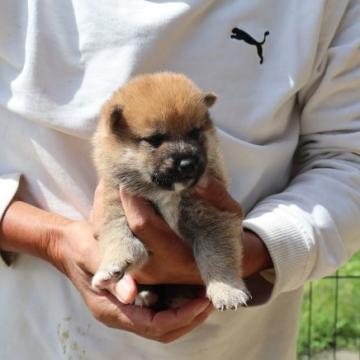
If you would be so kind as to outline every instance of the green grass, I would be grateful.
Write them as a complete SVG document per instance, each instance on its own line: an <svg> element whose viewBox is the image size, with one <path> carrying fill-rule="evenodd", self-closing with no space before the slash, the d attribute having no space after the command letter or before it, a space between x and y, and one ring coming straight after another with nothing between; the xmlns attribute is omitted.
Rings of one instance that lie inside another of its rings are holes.
<svg viewBox="0 0 360 360"><path fill-rule="evenodd" d="M324 279L312 282L312 303L311 336L311 350L312 354L333 348L334 342L334 328L336 283L334 279ZM338 318L336 331L337 335L337 348L355 349L359 349L360 331L360 278L358 279L340 279L338 285ZM298 356L303 355L308 353L309 310L309 294L310 284L306 284L302 308L300 330L298 340ZM347 276L350 275L360 276L360 251L344 267L339 270L339 275Z"/></svg>

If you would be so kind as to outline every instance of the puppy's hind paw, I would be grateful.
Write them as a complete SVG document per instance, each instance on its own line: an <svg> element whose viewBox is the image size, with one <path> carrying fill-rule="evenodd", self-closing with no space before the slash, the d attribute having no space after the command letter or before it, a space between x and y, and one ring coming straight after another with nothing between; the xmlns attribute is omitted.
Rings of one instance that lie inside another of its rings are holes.
<svg viewBox="0 0 360 360"><path fill-rule="evenodd" d="M99 290L106 289L108 288L110 283L115 283L119 281L123 276L124 275L124 271L118 265L114 265L100 270L96 272L92 279L91 284L93 290Z"/></svg>
<svg viewBox="0 0 360 360"><path fill-rule="evenodd" d="M148 290L143 290L139 292L135 299L134 304L134 305L141 306L141 307L144 306L149 307L154 306L157 302L159 297L158 296L155 292Z"/></svg>

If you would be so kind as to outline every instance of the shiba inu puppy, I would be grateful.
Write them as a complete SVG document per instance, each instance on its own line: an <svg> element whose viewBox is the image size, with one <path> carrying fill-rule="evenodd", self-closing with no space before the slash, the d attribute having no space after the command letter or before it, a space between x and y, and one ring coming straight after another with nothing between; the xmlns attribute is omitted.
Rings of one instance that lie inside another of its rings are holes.
<svg viewBox="0 0 360 360"><path fill-rule="evenodd" d="M215 128L209 114L209 108L216 102L216 96L211 93L204 93L188 78L180 74L164 72L135 77L117 91L112 96L103 106L99 123L93 139L95 163L99 174L105 185L105 210L103 226L98 238L102 259L99 268L92 281L92 286L97 289L104 288L108 281L117 281L127 271L135 267L140 267L148 260L148 252L140 240L136 238L129 228L119 198L119 188L120 184L133 193L149 200L169 225L193 250L193 254L206 287L206 295L217 309L235 309L239 306L246 304L249 296L241 276L241 219L234 214L218 210L194 195L193 188L204 174L208 174L216 177L226 183L226 180L219 152ZM156 300L141 300L141 296L136 303L150 305Z"/></svg>

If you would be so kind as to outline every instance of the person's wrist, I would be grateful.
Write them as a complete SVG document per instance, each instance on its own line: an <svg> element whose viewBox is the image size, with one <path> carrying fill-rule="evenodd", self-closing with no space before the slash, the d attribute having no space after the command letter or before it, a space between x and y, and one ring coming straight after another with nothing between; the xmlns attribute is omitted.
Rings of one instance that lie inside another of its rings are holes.
<svg viewBox="0 0 360 360"><path fill-rule="evenodd" d="M58 214L51 213L19 200L15 199L10 204L6 210L0 223L0 249L8 252L28 254L34 256L39 257L55 265L59 270L63 271L61 264L62 262L62 251L64 239L64 228L72 221Z"/></svg>
<svg viewBox="0 0 360 360"><path fill-rule="evenodd" d="M244 229L242 238L243 250L243 268L244 270L243 277L246 277L262 271L269 268L272 268L273 266L272 260L269 252L266 246L260 237L255 233L247 229Z"/></svg>
<svg viewBox="0 0 360 360"><path fill-rule="evenodd" d="M69 219L64 218L60 216L52 216L49 220L44 232L41 241L38 243L39 249L38 248L39 256L50 263L57 268L61 272L65 273L64 260L65 248L67 245L67 229L73 221Z"/></svg>

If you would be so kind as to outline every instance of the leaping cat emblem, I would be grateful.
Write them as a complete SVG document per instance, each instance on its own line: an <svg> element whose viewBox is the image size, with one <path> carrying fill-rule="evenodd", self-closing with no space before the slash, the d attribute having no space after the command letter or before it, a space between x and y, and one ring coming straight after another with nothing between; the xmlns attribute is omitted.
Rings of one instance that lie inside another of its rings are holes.
<svg viewBox="0 0 360 360"><path fill-rule="evenodd" d="M239 40L242 40L251 45L252 45L256 46L258 55L260 59L260 64L262 64L264 59L263 56L263 51L262 46L265 42L267 36L271 33L267 30L264 34L264 38L262 42L257 42L254 38L244 31L236 27L232 29L232 33L231 38Z"/></svg>

